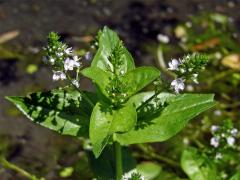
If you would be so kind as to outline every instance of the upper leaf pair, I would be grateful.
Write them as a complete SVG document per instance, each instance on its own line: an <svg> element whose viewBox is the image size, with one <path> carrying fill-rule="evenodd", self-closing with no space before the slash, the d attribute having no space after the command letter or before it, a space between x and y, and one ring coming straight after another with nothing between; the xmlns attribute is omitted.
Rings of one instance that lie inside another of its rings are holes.
<svg viewBox="0 0 240 180"><path fill-rule="evenodd" d="M125 133L131 130L136 125L137 115L134 105L130 103L126 103L130 97L142 89L158 77L159 77L160 73L158 69L151 67L143 67L135 69L134 62L130 54L122 44L116 33L105 27L102 32L99 33L99 48L90 67L81 71L83 75L93 80L93 81L101 92L109 101L104 101L104 98L100 98L99 102L95 106L92 113L90 121L90 138L93 145L93 151L96 157L98 157L103 149L109 141L114 133Z"/></svg>
<svg viewBox="0 0 240 180"><path fill-rule="evenodd" d="M90 67L82 70L82 74L87 77L93 80L101 91L101 93L111 100L112 100L112 92L117 96L119 94L124 94L124 101L136 93L160 76L160 71L153 67L143 67L135 69L134 61L132 57L125 47L123 46L121 41L115 32L106 27L99 34L99 48L96 54ZM112 82L117 80L117 84ZM112 88L116 91L111 92Z"/></svg>

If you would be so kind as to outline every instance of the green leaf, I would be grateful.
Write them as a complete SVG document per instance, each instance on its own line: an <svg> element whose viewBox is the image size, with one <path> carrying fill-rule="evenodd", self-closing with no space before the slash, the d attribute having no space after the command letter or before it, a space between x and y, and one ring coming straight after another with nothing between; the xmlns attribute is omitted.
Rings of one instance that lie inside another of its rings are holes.
<svg viewBox="0 0 240 180"><path fill-rule="evenodd" d="M109 139L112 134L117 132L120 133L126 132L130 130L134 127L137 118L136 114L136 110L132 104L127 104L123 107L117 110L113 110L109 105L103 102L98 102L95 106L92 113L90 123L90 139L93 146L93 151L95 156L98 157L104 148L107 144Z"/></svg>
<svg viewBox="0 0 240 180"><path fill-rule="evenodd" d="M78 136L88 137L89 120L92 109L90 105L84 100L82 96L78 91L72 90L67 91L60 89L56 89L51 91L34 93L26 97L16 96L10 96L6 97L9 101L15 104L19 110L23 112L30 120L52 130L56 131L61 134L65 135ZM85 91L85 95L89 97L93 102L97 100L96 95Z"/></svg>
<svg viewBox="0 0 240 180"><path fill-rule="evenodd" d="M240 178L240 172L237 172L237 173L233 175L230 179L231 180L239 180Z"/></svg>
<svg viewBox="0 0 240 180"><path fill-rule="evenodd" d="M115 165L116 165L115 153L113 147L114 146L107 146L102 153L98 159L96 159L92 153L93 152L89 152L88 155L90 163L91 166L95 176L93 176L99 180L106 180L115 179L115 175L116 169ZM136 166L136 162L134 158L132 156L127 148L123 147L122 149L121 147L122 155L122 161L123 173L125 173L135 168Z"/></svg>
<svg viewBox="0 0 240 180"><path fill-rule="evenodd" d="M98 87L103 94L104 95L107 97L108 97L108 93L106 91L106 87L109 85L110 81L111 73L107 72L104 71L99 68L95 67L90 67L83 69L81 72L83 75L91 79Z"/></svg>
<svg viewBox="0 0 240 180"><path fill-rule="evenodd" d="M201 154L194 148L189 148L185 150L184 151L181 158L181 165L184 171L188 176L191 180L213 180L217 179L217 171L214 163L211 161L209 159L206 155L202 154Z"/></svg>
<svg viewBox="0 0 240 180"><path fill-rule="evenodd" d="M140 67L129 72L122 77L122 79L121 79L124 84L126 84L127 94L129 96L131 96L149 84L158 77L160 76L160 72L157 68L151 67Z"/></svg>
<svg viewBox="0 0 240 180"><path fill-rule="evenodd" d="M134 129L126 133L116 135L116 140L122 144L128 145L129 144L141 143L154 142L159 142L164 141L170 138L179 132L188 122L190 120L204 111L210 108L216 104L213 99L213 95L209 94L186 94L175 96L168 93L161 93L158 97L146 105L142 110L138 111L138 119L137 124ZM153 92L148 92L144 93L141 93L134 96L128 101L135 104L136 108L139 108L140 102L144 103L147 98L152 96Z"/></svg>
<svg viewBox="0 0 240 180"><path fill-rule="evenodd" d="M145 180L153 180L157 178L162 170L162 168L159 164L152 162L144 162L140 164L138 164L136 170L137 168L137 172L138 172L142 175L144 176Z"/></svg>
<svg viewBox="0 0 240 180"><path fill-rule="evenodd" d="M111 69L113 66L111 62L109 61L109 57L113 54L114 48L121 42L117 34L118 33L116 33L108 28L109 27L104 27L104 28L99 34L99 48L92 62L91 66L93 67L97 67L105 71L108 71L110 66ZM127 72L134 69L135 67L133 59L131 55L124 46L121 50L121 56L119 57L123 62L119 68L125 72Z"/></svg>

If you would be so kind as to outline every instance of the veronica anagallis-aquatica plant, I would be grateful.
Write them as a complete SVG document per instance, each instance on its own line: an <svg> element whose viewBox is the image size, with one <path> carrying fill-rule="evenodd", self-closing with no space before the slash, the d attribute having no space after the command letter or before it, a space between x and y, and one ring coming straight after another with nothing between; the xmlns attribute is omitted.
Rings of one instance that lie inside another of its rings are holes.
<svg viewBox="0 0 240 180"><path fill-rule="evenodd" d="M11 96L6 98L12 102L32 121L61 134L90 139L91 145L91 149L96 159L110 158L110 154L104 156L104 153L109 147L114 155L113 162L113 172L103 172L95 176L99 179L131 179L131 177L127 178L122 175L131 169L126 168L126 159L123 154L127 146L134 144L166 141L180 131L193 118L216 104L212 94L179 94L179 91L184 90L184 83L188 80L193 78L196 80L198 72L205 66L206 58L200 55L189 55L180 60L173 59L169 64L171 70L175 72L177 78L170 83L162 80L160 72L156 67L135 67L133 58L115 32L106 27L98 33L97 50L90 67L83 67L79 57L75 55L73 49L60 41L59 36L55 33L50 33L48 39L48 44L44 49L46 55L43 60L52 67L53 73L53 80L65 80L69 82L69 86L48 91L33 93L25 97L17 96ZM82 76L89 78L95 86L95 92L88 92L80 89L79 81ZM142 91L147 87L156 87L151 91ZM133 173L133 176L138 179L144 178ZM108 175L102 177L104 173ZM102 171L106 169L102 167Z"/></svg>

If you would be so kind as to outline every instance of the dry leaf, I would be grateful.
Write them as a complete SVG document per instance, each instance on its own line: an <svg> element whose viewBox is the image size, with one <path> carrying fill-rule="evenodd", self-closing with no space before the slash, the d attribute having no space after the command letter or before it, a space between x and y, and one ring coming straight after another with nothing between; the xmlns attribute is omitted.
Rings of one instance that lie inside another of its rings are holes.
<svg viewBox="0 0 240 180"><path fill-rule="evenodd" d="M0 44L4 43L13 39L17 37L20 33L18 30L13 30L15 31L10 31L1 35L0 36Z"/></svg>
<svg viewBox="0 0 240 180"><path fill-rule="evenodd" d="M222 59L221 63L225 66L235 70L240 70L240 54L231 54L226 56Z"/></svg>
<svg viewBox="0 0 240 180"><path fill-rule="evenodd" d="M220 39L218 38L214 38L210 39L202 43L198 44L194 46L193 45L193 50L195 51L199 51L204 50L209 48L213 48L214 47L220 43Z"/></svg>

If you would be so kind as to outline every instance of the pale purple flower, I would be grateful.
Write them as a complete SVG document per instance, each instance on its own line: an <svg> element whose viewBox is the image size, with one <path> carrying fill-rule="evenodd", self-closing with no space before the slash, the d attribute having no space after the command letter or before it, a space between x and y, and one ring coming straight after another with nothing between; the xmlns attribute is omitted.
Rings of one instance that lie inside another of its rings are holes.
<svg viewBox="0 0 240 180"><path fill-rule="evenodd" d="M184 81L182 78L178 78L174 80L171 82L171 85L174 89L176 93L180 93L178 92L184 90L185 86Z"/></svg>
<svg viewBox="0 0 240 180"><path fill-rule="evenodd" d="M72 47L68 47L70 48L67 48L63 51L68 55L72 55L73 51L72 52Z"/></svg>
<svg viewBox="0 0 240 180"><path fill-rule="evenodd" d="M210 140L210 145L211 145L216 148L219 146L219 138L215 137L212 137Z"/></svg>
<svg viewBox="0 0 240 180"><path fill-rule="evenodd" d="M239 131L235 128L234 128L230 131L232 135L236 136L238 132Z"/></svg>
<svg viewBox="0 0 240 180"><path fill-rule="evenodd" d="M80 65L80 62L76 62L78 61L78 58L79 57L75 56L72 58L74 59L66 58L64 64L64 68L66 71L70 70L70 71L74 69L74 67L80 67L81 63Z"/></svg>
<svg viewBox="0 0 240 180"><path fill-rule="evenodd" d="M178 60L174 59L172 59L172 61L168 63L169 67L168 69L171 70L177 70L179 66L179 64L180 64Z"/></svg>
<svg viewBox="0 0 240 180"><path fill-rule="evenodd" d="M79 86L79 82L76 80L72 80L72 84L78 88Z"/></svg>
<svg viewBox="0 0 240 180"><path fill-rule="evenodd" d="M220 126L214 125L212 125L211 128L211 132L214 133L217 131L218 131L219 127Z"/></svg>
<svg viewBox="0 0 240 180"><path fill-rule="evenodd" d="M235 138L231 136L227 137L227 142L229 146L233 146L235 143Z"/></svg>
<svg viewBox="0 0 240 180"><path fill-rule="evenodd" d="M54 77L52 77L54 81L62 80L66 79L66 75L61 71L54 71L53 76Z"/></svg>

